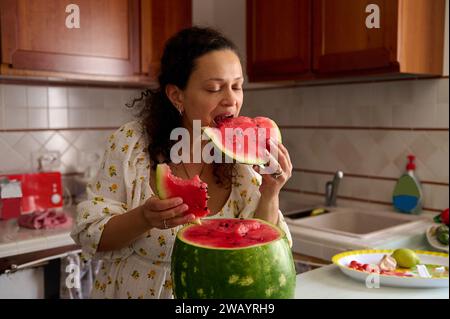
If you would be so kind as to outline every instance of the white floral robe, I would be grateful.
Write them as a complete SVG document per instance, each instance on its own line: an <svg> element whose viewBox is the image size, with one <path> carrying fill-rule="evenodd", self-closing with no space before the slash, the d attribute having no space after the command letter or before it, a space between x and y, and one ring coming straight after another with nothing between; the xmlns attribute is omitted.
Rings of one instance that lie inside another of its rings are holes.
<svg viewBox="0 0 450 319"><path fill-rule="evenodd" d="M94 181L87 188L88 199L77 206L77 219L71 234L76 243L82 246L82 259L95 257L103 260L103 265L95 280L91 298L173 298L170 273L170 259L176 233L179 227L165 230L153 229L145 233L130 245L119 250L104 252L96 252L104 226L111 218L141 205L153 194L150 184L150 161L147 152L147 139L142 126L139 122L135 121L124 125L110 136L102 165ZM248 165L238 165L238 177L233 185L229 199L219 213L208 218L252 218L260 197L259 187L262 177ZM278 226L286 232L290 245L292 245L291 235L280 211Z"/></svg>

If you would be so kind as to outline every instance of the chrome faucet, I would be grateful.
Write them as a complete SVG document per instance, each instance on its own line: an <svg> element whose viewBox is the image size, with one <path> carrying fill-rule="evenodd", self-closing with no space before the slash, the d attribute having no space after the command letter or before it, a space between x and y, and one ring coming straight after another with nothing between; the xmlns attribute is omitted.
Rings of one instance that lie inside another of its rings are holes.
<svg viewBox="0 0 450 319"><path fill-rule="evenodd" d="M333 180L326 183L325 196L325 202L326 206L336 206L336 202L339 184L345 174L341 171L337 171L334 176Z"/></svg>

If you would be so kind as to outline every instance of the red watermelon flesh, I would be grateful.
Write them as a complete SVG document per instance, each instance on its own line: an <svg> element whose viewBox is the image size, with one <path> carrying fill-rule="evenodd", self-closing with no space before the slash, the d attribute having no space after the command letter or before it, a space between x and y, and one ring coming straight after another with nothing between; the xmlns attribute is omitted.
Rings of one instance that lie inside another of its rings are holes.
<svg viewBox="0 0 450 319"><path fill-rule="evenodd" d="M234 219L207 219L202 222L201 226L194 226L190 227L184 231L183 236L186 241L200 246L222 248L244 248L273 241L283 235L277 229L265 223L262 223L256 220Z"/></svg>
<svg viewBox="0 0 450 319"><path fill-rule="evenodd" d="M268 159L265 153L265 149L270 150L268 141L271 138L281 143L281 134L279 129L274 121L266 117L258 117L252 118L241 116L233 118L223 118L217 125L217 127L206 127L203 131L223 153L241 163L258 165L267 163Z"/></svg>
<svg viewBox="0 0 450 319"><path fill-rule="evenodd" d="M156 190L157 194L160 199L166 199L176 197L181 197L186 205L188 205L188 210L183 214L186 215L192 214L199 218L206 216L210 213L207 204L208 197L207 184L200 179L198 175L189 180L184 180L172 174L170 167L166 164L158 164L156 170Z"/></svg>

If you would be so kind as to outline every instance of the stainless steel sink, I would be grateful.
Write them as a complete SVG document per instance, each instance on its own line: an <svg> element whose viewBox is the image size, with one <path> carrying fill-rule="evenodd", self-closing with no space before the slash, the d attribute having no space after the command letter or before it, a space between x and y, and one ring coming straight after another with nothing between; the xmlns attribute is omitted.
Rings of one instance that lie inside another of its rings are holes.
<svg viewBox="0 0 450 319"><path fill-rule="evenodd" d="M297 219L291 219L288 215L286 218L288 222L299 226L357 238L366 238L381 234L385 232L389 232L411 227L416 223L423 221L423 217L392 212L358 211L351 210L347 211L336 211L321 215Z"/></svg>

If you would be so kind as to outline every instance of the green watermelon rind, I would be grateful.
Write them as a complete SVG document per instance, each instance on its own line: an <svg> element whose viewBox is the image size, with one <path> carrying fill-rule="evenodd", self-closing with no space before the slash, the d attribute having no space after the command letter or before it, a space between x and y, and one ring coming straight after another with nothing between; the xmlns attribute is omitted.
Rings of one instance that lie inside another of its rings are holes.
<svg viewBox="0 0 450 319"><path fill-rule="evenodd" d="M188 243L181 238L183 231L178 232L173 249L171 265L174 298L185 299L232 299L236 298L243 299L294 299L296 279L295 265L286 235L280 228L270 224L272 227L276 227L280 234L279 238L268 243L233 249L226 248L204 247ZM267 223L261 220L256 221Z"/></svg>
<svg viewBox="0 0 450 319"><path fill-rule="evenodd" d="M247 164L258 165L264 164L268 161L258 158L253 158L249 156L239 156L232 151L227 149L223 144L221 138L221 132L219 129L212 127L204 127L203 130L207 137L209 137L213 143L223 153L227 156L234 159L238 162ZM274 121L268 118L264 118L268 121L272 123L272 128L277 128L277 138L279 143L282 143L282 138L280 129Z"/></svg>
<svg viewBox="0 0 450 319"><path fill-rule="evenodd" d="M157 165L156 169L155 180L156 190L157 196L161 199L167 199L168 197L167 191L164 186L165 177L167 177L169 172L170 172L170 169L168 165Z"/></svg>

